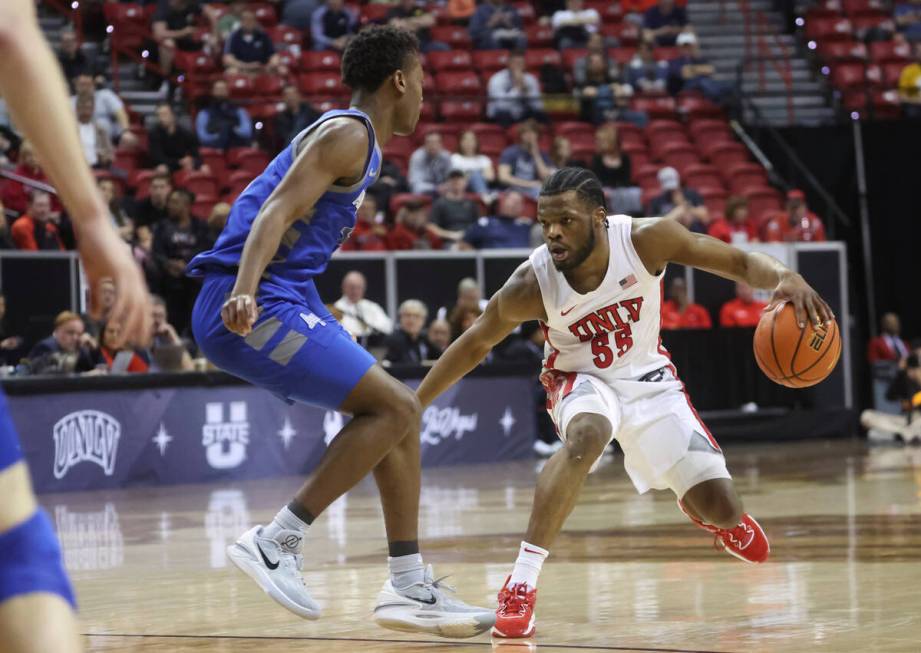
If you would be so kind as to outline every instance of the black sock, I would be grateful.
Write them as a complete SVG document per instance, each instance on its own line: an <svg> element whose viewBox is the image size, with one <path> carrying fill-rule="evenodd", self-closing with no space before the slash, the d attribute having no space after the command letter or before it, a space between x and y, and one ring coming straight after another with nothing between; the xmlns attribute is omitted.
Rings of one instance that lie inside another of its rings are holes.
<svg viewBox="0 0 921 653"><path fill-rule="evenodd" d="M393 541L388 543L390 557L397 557L416 554L419 554L419 547L418 540L413 540L411 541Z"/></svg>
<svg viewBox="0 0 921 653"><path fill-rule="evenodd" d="M287 507L293 514L304 522L309 525L313 522L315 518L313 514L308 510L299 502L295 499L290 502Z"/></svg>

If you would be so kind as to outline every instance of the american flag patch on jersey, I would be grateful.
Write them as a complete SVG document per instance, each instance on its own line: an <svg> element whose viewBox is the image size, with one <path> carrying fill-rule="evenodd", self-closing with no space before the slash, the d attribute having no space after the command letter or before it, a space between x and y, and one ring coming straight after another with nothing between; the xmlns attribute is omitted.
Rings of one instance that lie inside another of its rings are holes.
<svg viewBox="0 0 921 653"><path fill-rule="evenodd" d="M622 289L629 288L637 283L637 277L633 274L629 274L628 276L620 280L619 284Z"/></svg>

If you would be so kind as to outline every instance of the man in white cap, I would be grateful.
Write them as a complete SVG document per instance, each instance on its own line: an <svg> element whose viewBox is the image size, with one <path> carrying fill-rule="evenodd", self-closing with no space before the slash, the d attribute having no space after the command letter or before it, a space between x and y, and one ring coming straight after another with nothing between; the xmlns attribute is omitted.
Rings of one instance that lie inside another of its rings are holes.
<svg viewBox="0 0 921 653"><path fill-rule="evenodd" d="M681 51L681 55L670 62L669 78L669 88L674 93L681 91L694 90L699 91L712 101L720 102L730 90L727 84L713 78L716 68L701 55L697 38L693 32L685 31L678 35L676 42Z"/></svg>
<svg viewBox="0 0 921 653"><path fill-rule="evenodd" d="M709 215L701 197L694 189L682 187L679 173L674 167L664 167L658 171L658 180L660 185L661 193L652 199L647 209L646 215L657 216L677 220L691 231L701 233L706 233Z"/></svg>

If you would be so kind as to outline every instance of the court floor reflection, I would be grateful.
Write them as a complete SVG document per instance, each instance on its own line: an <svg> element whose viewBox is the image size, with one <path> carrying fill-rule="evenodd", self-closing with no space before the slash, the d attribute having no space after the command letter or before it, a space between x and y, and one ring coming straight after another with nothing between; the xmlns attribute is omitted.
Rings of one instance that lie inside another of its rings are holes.
<svg viewBox="0 0 921 653"><path fill-rule="evenodd" d="M745 565L713 549L707 536L682 518L670 493L635 495L618 458L608 462L587 482L581 501L551 553L541 578L537 637L531 642L491 642L487 636L464 642L438 641L380 630L370 622L370 610L386 573L386 550L381 512L373 484L367 481L334 504L309 530L305 552L306 580L326 611L320 622L302 622L274 604L228 563L223 549L253 523L265 523L301 482L294 477L234 484L147 488L41 497L56 523L78 594L89 650L100 651L334 651L500 651L516 653L533 650L700 651L870 651L921 652L921 452L917 449L869 449L859 441L726 446L730 465L748 507L764 526L772 542L772 559L762 566ZM494 606L495 593L509 571L527 522L538 462L426 470L420 515L423 550L439 575L450 574L464 600Z"/></svg>

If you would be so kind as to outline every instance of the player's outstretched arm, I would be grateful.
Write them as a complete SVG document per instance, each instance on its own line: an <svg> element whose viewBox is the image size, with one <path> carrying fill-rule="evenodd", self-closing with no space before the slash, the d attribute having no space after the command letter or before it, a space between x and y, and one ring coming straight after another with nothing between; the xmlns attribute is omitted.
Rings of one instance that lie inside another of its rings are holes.
<svg viewBox="0 0 921 653"><path fill-rule="evenodd" d="M510 334L521 322L537 319L546 319L537 280L530 263L525 262L513 274L498 293L492 297L485 311L468 330L449 346L425 377L417 390L417 394L423 407L429 405L435 398L468 373L482 361L493 347Z"/></svg>
<svg viewBox="0 0 921 653"><path fill-rule="evenodd" d="M74 223L81 259L91 287L91 313L97 314L98 284L106 277L113 279L118 290L118 298L111 317L123 325L115 347L127 340L144 345L150 338L151 319L150 299L142 276L128 249L109 221L107 209L85 160L73 111L68 101L64 80L57 63L37 25L33 2L29 0L1 0L0 5L0 94L6 101L16 124L34 145L43 169L47 173Z"/></svg>
<svg viewBox="0 0 921 653"><path fill-rule="evenodd" d="M231 296L222 308L222 318L227 329L242 336L249 334L258 316L255 296L259 282L267 266L277 251L285 233L299 219L309 220L310 213L316 203L336 180L352 180L362 177L369 145L367 128L360 122L351 118L338 118L325 122L309 135L288 172L263 205L253 224L245 243L235 284Z"/></svg>
<svg viewBox="0 0 921 653"><path fill-rule="evenodd" d="M817 326L826 323L834 318L833 312L824 300L806 282L801 275L794 272L773 257L757 252L746 252L709 236L689 232L685 227L674 221L652 218L637 221L633 236L634 244L643 262L651 272L657 272L669 261L705 270L731 280L744 282L753 287L774 290L769 309L782 302L789 301L793 303L797 320L802 328L807 319Z"/></svg>

